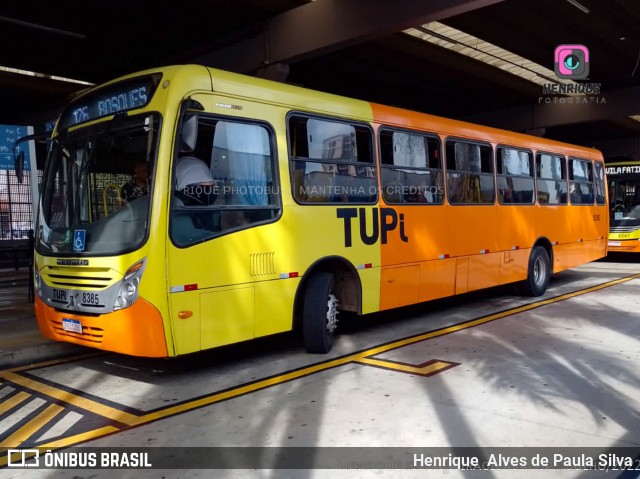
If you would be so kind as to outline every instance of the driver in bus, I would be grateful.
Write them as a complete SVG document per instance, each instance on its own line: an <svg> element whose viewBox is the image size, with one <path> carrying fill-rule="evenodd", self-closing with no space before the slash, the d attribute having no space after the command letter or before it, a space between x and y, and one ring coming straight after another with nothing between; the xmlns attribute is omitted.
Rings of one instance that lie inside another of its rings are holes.
<svg viewBox="0 0 640 479"><path fill-rule="evenodd" d="M123 204L130 202L133 200L148 194L149 188L150 171L149 166L146 162L137 162L134 167L133 178L122 186L121 191L121 200Z"/></svg>

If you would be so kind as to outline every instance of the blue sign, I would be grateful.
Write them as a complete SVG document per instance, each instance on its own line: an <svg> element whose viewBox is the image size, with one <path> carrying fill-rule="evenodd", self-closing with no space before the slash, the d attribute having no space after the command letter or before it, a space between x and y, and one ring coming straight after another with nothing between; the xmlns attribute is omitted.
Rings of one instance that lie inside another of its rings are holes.
<svg viewBox="0 0 640 479"><path fill-rule="evenodd" d="M74 232L73 247L73 251L76 252L80 252L84 251L85 247L85 242L86 230L75 230Z"/></svg>
<svg viewBox="0 0 640 479"><path fill-rule="evenodd" d="M15 141L20 138L29 134L29 127L25 126L0 125L0 169L7 170L14 170L14 155L13 146ZM24 151L25 156L24 171L30 171L30 161L29 142L23 142L18 147L17 151Z"/></svg>

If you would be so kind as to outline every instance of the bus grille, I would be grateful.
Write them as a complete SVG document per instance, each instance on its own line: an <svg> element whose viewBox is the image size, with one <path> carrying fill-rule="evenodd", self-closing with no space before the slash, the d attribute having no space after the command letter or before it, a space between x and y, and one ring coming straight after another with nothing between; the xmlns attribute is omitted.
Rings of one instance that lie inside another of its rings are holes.
<svg viewBox="0 0 640 479"><path fill-rule="evenodd" d="M275 252L265 252L263 253L258 253L250 254L250 275L255 276L275 274Z"/></svg>
<svg viewBox="0 0 640 479"><path fill-rule="evenodd" d="M71 333L64 330L61 321L51 320L51 324L53 329L60 335L81 340L87 343L99 344L103 342L104 331L102 328L83 326L83 331L82 335L75 333Z"/></svg>
<svg viewBox="0 0 640 479"><path fill-rule="evenodd" d="M636 226L611 226L610 229L610 233L630 233L640 229L640 226L634 225Z"/></svg>
<svg viewBox="0 0 640 479"><path fill-rule="evenodd" d="M114 282L114 272L108 268L71 268L51 266L47 268L44 268L41 274L46 283L54 287L63 288L80 288L98 290L104 289Z"/></svg>

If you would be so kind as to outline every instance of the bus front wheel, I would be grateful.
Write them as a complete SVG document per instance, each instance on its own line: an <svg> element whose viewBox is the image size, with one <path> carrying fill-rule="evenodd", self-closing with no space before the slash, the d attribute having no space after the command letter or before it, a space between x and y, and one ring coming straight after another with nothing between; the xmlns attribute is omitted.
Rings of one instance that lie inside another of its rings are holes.
<svg viewBox="0 0 640 479"><path fill-rule="evenodd" d="M551 264L548 252L543 246L535 246L532 250L529 258L527 279L522 284L525 295L537 297L544 294L550 281L551 275Z"/></svg>
<svg viewBox="0 0 640 479"><path fill-rule="evenodd" d="M302 326L303 332L303 340L305 348L309 353L326 353L330 351L335 341L335 332L337 327L338 301L334 291L335 282L332 273L320 272L315 274L310 278L305 291Z"/></svg>

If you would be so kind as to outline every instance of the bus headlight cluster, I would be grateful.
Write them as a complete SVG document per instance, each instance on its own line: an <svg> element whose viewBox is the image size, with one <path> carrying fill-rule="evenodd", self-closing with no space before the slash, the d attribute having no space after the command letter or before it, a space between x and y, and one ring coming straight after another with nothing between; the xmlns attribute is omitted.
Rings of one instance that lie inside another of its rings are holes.
<svg viewBox="0 0 640 479"><path fill-rule="evenodd" d="M33 272L34 270L34 279L33 277L35 291L38 296L42 298L42 282L40 273L38 267L34 265Z"/></svg>
<svg viewBox="0 0 640 479"><path fill-rule="evenodd" d="M144 260L141 260L128 269L124 275L114 302L113 310L118 310L126 308L132 305L137 299L139 295L139 286L144 267Z"/></svg>

